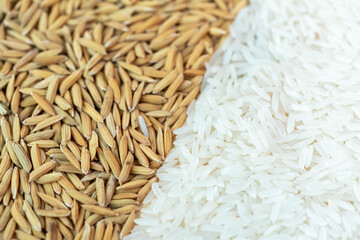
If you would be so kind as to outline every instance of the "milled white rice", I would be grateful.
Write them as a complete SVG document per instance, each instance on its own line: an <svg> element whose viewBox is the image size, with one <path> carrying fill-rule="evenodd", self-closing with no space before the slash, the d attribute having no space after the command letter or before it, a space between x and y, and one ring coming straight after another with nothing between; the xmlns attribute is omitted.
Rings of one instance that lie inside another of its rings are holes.
<svg viewBox="0 0 360 240"><path fill-rule="evenodd" d="M184 127L176 131L177 137L174 148L158 172L160 182L153 185L153 190L145 200L147 207L142 209L140 218L136 219L137 225L128 239L277 239L360 239L360 133L360 2L356 0L265 0L252 0L250 6L240 12L231 28L231 35L208 64L204 87L199 98L189 109L187 122Z"/></svg>

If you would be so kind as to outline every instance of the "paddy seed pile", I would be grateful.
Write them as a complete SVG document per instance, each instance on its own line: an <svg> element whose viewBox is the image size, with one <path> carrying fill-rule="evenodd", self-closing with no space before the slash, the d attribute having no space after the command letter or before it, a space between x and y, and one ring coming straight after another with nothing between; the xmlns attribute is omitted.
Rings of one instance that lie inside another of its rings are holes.
<svg viewBox="0 0 360 240"><path fill-rule="evenodd" d="M172 148L173 132L185 123L187 106L197 97L207 61L225 38L227 30L237 12L247 4L245 0L183 1L159 1L29 0L13 1L1 0L0 5L0 108L1 120L0 143L0 239L117 239L125 237L131 230L143 200L151 190L151 184L157 181L156 172Z"/></svg>

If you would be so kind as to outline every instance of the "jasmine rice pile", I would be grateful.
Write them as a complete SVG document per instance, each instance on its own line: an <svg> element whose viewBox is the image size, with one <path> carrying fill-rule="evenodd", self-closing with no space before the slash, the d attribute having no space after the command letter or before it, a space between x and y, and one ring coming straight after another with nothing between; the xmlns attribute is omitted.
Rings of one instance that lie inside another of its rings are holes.
<svg viewBox="0 0 360 240"><path fill-rule="evenodd" d="M153 184L153 190L144 201L149 205L141 210L141 217L135 220L137 225L127 239L286 239L360 239L359 227L360 219L360 118L360 46L359 1L313 0L292 1L272 0L265 1L254 0L238 16L231 28L231 36L227 39L208 65L204 88L197 102L189 107L187 121L183 127L175 131L176 137L175 146L166 159L165 163L158 171L159 182Z"/></svg>

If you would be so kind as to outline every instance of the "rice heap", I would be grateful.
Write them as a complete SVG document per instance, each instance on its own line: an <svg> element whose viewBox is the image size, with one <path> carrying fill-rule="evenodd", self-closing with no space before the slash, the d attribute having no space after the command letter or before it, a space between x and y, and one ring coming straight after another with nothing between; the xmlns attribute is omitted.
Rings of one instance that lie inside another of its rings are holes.
<svg viewBox="0 0 360 240"><path fill-rule="evenodd" d="M92 239L123 239L131 230L141 203L151 189L152 183L157 181L155 174L172 147L173 135L172 131L182 126L187 116L186 111L191 101L197 97L204 72L204 66L217 47L226 37L227 29L239 10L247 4L247 0L184 1L88 0L0 0L0 108L1 120L0 143L0 239Z"/></svg>
<svg viewBox="0 0 360 240"><path fill-rule="evenodd" d="M137 225L127 239L276 239L359 239L360 209L360 78L360 27L359 20L360 2L353 0L340 1L304 0L285 1L279 0L253 0L248 7L241 11L230 29L230 35L208 64L204 88L198 100L189 107L187 121L183 127L175 131L176 137L175 146L158 172L159 182L153 184L153 190L143 202L151 204L141 210L141 217L136 220Z"/></svg>

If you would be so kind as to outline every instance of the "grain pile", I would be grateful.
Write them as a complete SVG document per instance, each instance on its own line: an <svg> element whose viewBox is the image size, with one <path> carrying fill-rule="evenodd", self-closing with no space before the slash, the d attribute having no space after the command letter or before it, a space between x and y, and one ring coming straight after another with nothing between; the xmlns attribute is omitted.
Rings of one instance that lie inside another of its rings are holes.
<svg viewBox="0 0 360 240"><path fill-rule="evenodd" d="M204 88L199 97L189 108L187 120L183 127L174 131L176 138L173 149L158 172L159 182L153 185L153 190L143 202L151 205L142 208L140 217L135 220L137 224L127 239L168 240L188 239L195 240L225 239L244 240L319 240L360 239L360 27L359 20L360 4L359 0L291 0L251 0L248 7L241 10L230 29L229 37L209 62L204 80Z"/></svg>
<svg viewBox="0 0 360 240"><path fill-rule="evenodd" d="M224 39L229 25L237 12L247 3L243 0L187 1L116 1L72 0L66 1L50 0L38 1L24 0L18 1L0 0L0 111L1 117L0 146L1 150L0 173L0 239L40 239L118 239L127 235L132 229L139 205L150 191L152 183L157 181L155 174L172 148L173 131L185 123L187 107L199 92L205 62L209 60L215 49Z"/></svg>

